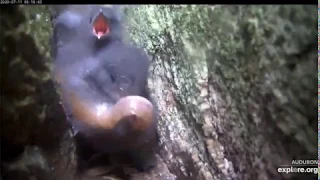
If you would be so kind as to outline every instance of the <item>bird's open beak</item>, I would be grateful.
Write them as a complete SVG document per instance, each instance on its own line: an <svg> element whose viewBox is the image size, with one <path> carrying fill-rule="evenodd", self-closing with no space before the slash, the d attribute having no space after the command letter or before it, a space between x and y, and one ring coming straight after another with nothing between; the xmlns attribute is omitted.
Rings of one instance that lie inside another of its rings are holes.
<svg viewBox="0 0 320 180"><path fill-rule="evenodd" d="M99 12L99 13L93 20L93 32L98 39L99 39L104 36L108 35L110 31L109 22L107 18L103 13L104 12Z"/></svg>

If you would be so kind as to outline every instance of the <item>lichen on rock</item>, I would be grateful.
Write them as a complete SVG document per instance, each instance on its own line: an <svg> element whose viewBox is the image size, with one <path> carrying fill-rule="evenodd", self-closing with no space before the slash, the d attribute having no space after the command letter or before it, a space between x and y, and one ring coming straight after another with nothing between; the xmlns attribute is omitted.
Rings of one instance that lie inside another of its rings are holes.
<svg viewBox="0 0 320 180"><path fill-rule="evenodd" d="M149 85L159 111L160 159L161 164L150 174L133 174L134 179L266 179L289 178L296 176L301 179L312 177L312 174L279 174L276 169L281 165L290 165L293 159L316 159L317 150L316 121L316 61L317 53L316 48L317 18L310 14L316 14L316 5L227 5L140 5L138 6L124 6L128 32L132 41L148 53L152 62ZM75 172L76 165L75 146L51 79L51 64L49 44L52 31L48 6L16 6L8 9L1 8L1 50L0 59L1 115L1 153L7 153L2 166L1 176L14 178L37 177L49 177L53 179L77 179ZM84 179L97 179L102 177L80 177Z"/></svg>
<svg viewBox="0 0 320 180"><path fill-rule="evenodd" d="M220 169L225 178L235 178L244 179L256 177L263 179L282 175L277 173L277 167L282 164L289 164L293 158L316 158L316 92L316 76L312 75L316 72L316 18L309 15L316 12L316 7L311 5L292 6L288 5L266 6L258 5L234 6L214 5L216 6L182 5L139 6L127 12L129 17L129 27L133 39L148 51L153 58L153 75L150 82L160 107L163 121L161 128L164 137L169 136L163 140L165 145L174 155L169 153L168 158L174 164L184 165L170 158L181 152L195 153L204 162L210 164L210 168L206 166L199 167L195 161L193 165L199 169L206 169L206 174L217 175ZM194 178L198 175L188 175Z"/></svg>

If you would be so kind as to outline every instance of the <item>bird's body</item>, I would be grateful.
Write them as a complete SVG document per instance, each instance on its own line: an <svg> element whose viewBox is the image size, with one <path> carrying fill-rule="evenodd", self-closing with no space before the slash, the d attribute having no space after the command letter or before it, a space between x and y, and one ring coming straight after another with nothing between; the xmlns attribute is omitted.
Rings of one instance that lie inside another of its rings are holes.
<svg viewBox="0 0 320 180"><path fill-rule="evenodd" d="M147 55L142 50L137 48L122 41L119 32L123 31L117 28L121 26L111 10L98 8L95 6L87 6L92 9L83 14L65 10L56 20L54 26L53 46L54 70L54 77L57 82L62 95L62 100L70 121L75 130L83 137L84 141L96 151L103 153L114 153L124 151L130 151L134 154L139 154L139 148L147 144L155 144L157 124L153 105L150 101L150 97L147 89L147 85L149 62ZM92 28L93 24L98 16L106 16L106 28L111 28L106 32L110 33L97 38Z"/></svg>

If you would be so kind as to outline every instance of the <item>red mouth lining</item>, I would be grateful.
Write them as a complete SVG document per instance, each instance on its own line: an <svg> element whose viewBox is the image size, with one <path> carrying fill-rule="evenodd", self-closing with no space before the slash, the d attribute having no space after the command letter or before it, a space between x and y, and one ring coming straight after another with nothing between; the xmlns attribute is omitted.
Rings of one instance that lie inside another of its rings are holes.
<svg viewBox="0 0 320 180"><path fill-rule="evenodd" d="M101 34L99 33L106 34L109 32L109 25L107 20L104 16L100 14L96 19L93 25L94 30L96 34Z"/></svg>

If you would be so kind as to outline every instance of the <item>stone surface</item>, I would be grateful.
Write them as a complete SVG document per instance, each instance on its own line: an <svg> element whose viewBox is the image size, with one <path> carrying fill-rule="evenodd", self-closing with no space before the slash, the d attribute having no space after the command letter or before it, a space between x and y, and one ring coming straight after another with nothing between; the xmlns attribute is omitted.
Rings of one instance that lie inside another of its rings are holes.
<svg viewBox="0 0 320 180"><path fill-rule="evenodd" d="M291 174L279 174L276 169L281 165L289 165L293 159L316 159L317 151L316 118L316 62L317 52L316 48L317 18L310 14L316 14L317 9L315 5L276 5L272 6L252 5L205 6L195 5L145 5L143 6L125 6L129 35L133 42L146 50L152 61L150 88L159 109L159 130L161 145L159 156L159 165L153 172L146 174L133 173L132 179L176 179L180 180L207 179L282 179L297 178L310 179L313 175ZM75 147L50 76L51 63L48 44L51 33L51 23L47 6L27 6L20 9L16 6L5 9L1 8L1 52L0 56L1 70L1 144L2 168L1 175L3 179L33 179L119 179L115 175L79 177L75 175L76 159L74 152Z"/></svg>

